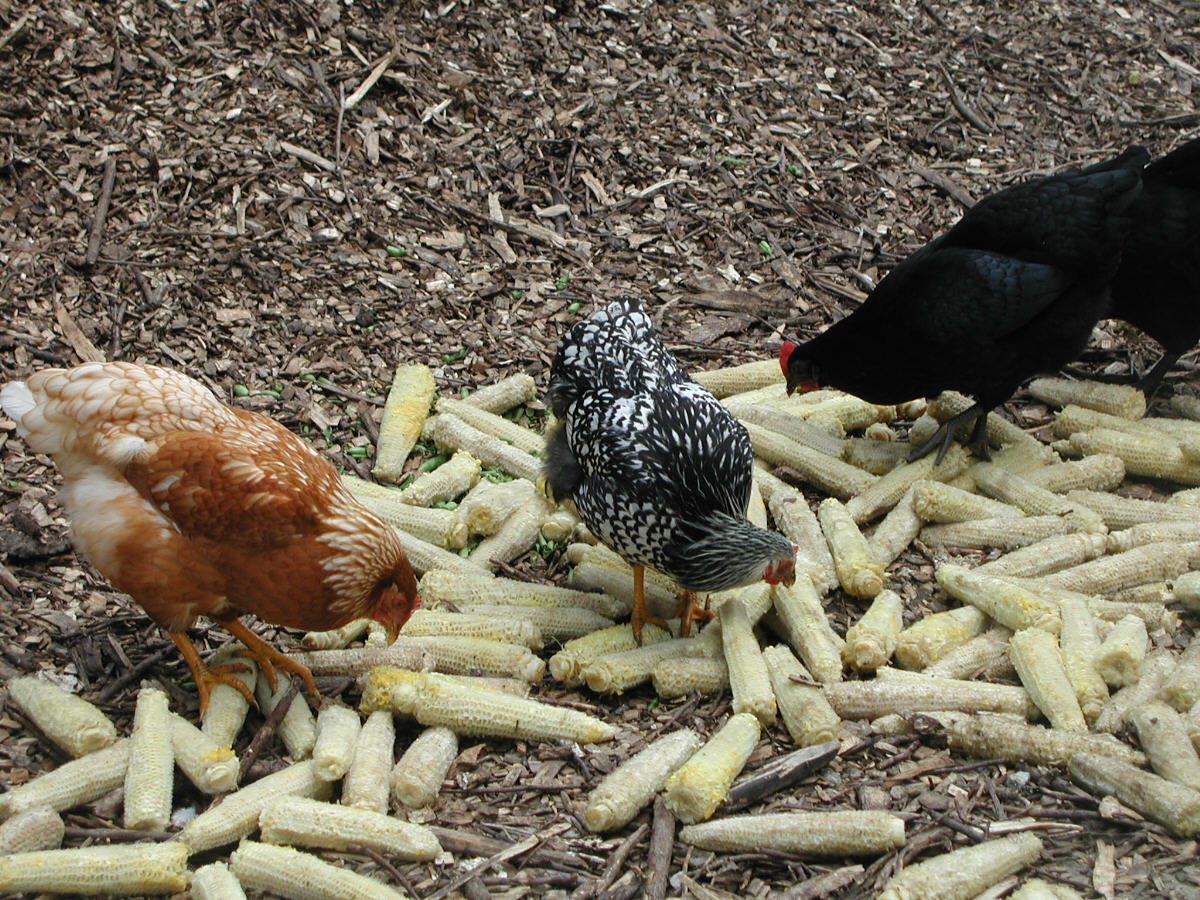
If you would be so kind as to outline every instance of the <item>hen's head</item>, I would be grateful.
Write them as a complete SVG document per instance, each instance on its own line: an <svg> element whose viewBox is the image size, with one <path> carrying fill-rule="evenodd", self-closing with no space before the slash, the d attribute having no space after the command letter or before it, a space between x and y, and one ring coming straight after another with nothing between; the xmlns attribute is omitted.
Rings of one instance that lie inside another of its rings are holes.
<svg viewBox="0 0 1200 900"><path fill-rule="evenodd" d="M806 391L819 389L819 374L817 365L810 359L806 358L804 351L791 341L784 341L779 354L780 365L786 379L787 393L792 394L798 387ZM800 349L800 353L795 352Z"/></svg>
<svg viewBox="0 0 1200 900"><path fill-rule="evenodd" d="M394 641L401 628L420 604L415 575L407 558L401 555L392 571L379 582L371 601L371 618L381 622L387 631L389 642Z"/></svg>
<svg viewBox="0 0 1200 900"><path fill-rule="evenodd" d="M796 575L795 568L795 554L798 549L793 543L791 556L778 557L767 564L762 576L762 580L771 585L782 584L789 587L794 584Z"/></svg>

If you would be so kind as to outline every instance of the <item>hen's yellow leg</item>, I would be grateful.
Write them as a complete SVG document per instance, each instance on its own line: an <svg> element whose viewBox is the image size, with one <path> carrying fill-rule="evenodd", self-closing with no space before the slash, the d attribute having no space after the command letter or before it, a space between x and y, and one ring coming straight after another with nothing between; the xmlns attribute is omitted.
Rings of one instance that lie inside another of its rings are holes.
<svg viewBox="0 0 1200 900"><path fill-rule="evenodd" d="M193 643L185 633L167 631L169 636L179 649L193 676L197 689L200 715L203 716L207 707L212 687L217 684L225 684L237 690L254 706L255 700L251 691L244 681L236 677L231 673L245 669L243 665L236 663L220 665L210 668L205 665Z"/></svg>
<svg viewBox="0 0 1200 900"><path fill-rule="evenodd" d="M696 593L691 591L683 591L680 598L680 604L677 615L680 619L680 636L685 637L689 636L690 629L693 622L710 620L716 614L705 606L700 606Z"/></svg>
<svg viewBox="0 0 1200 900"><path fill-rule="evenodd" d="M652 624L668 630L666 620L650 615L645 607L644 586L644 566L636 564L633 568L634 591L633 604L631 616L631 627L635 638L640 646L642 639L642 629L647 624Z"/></svg>
<svg viewBox="0 0 1200 900"><path fill-rule="evenodd" d="M267 644L236 618L215 619L245 646L245 655L253 659L258 663L272 690L275 690L277 682L275 668L297 675L301 678L308 694L315 699L319 696L311 671L305 666L289 657Z"/></svg>

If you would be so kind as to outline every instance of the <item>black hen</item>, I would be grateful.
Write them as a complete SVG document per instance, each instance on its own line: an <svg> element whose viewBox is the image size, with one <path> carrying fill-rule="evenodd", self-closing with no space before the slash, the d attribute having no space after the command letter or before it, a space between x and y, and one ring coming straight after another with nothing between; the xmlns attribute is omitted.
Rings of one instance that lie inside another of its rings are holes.
<svg viewBox="0 0 1200 900"><path fill-rule="evenodd" d="M1124 319L1152 336L1166 350L1161 360L1141 379L1141 388L1150 396L1174 362L1200 339L1200 137L1185 144L1148 166L1142 173L1143 190L1133 209L1133 222L1122 251L1120 267L1111 284L1114 317Z"/></svg>
<svg viewBox="0 0 1200 900"><path fill-rule="evenodd" d="M876 403L894 403L953 389L975 396L976 402L913 452L914 459L939 446L939 460L959 423L975 419L970 445L979 456L987 456L985 424L987 412L1007 399L1024 379L1037 372L1055 370L1078 354L1109 305L1107 283L1115 274L1146 155L1140 148L1130 148L1118 158L1082 171L1072 171L1011 187L980 200L945 234L915 252L892 269L856 311L804 345L786 342L779 353L789 392L798 387L832 386Z"/></svg>
<svg viewBox="0 0 1200 900"><path fill-rule="evenodd" d="M550 403L561 424L547 442L546 481L555 498L573 500L586 526L603 542L633 565L635 580L633 627L640 640L641 626L651 619L644 608L643 567L649 566L673 578L686 593L683 608L684 629L697 614L694 592L719 590L761 581L793 583L795 547L780 535L750 524L745 517L750 492L753 451L747 432L709 392L688 378L657 338L650 321L636 300L626 298L612 302L577 324L560 341L552 367L549 394Z"/></svg>

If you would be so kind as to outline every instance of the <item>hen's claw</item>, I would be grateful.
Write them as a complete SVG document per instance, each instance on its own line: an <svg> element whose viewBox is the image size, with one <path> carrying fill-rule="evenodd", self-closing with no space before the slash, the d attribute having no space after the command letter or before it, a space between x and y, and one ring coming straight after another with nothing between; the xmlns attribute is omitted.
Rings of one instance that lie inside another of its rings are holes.
<svg viewBox="0 0 1200 900"><path fill-rule="evenodd" d="M235 618L216 620L232 634L241 641L245 649L239 654L255 660L266 677L272 692L276 691L277 681L276 668L300 677L307 693L316 700L320 696L311 672L307 667L282 653L264 642L245 625Z"/></svg>
<svg viewBox="0 0 1200 900"><path fill-rule="evenodd" d="M210 668L205 665L190 638L183 632L167 632L180 651L192 674L197 690L200 714L202 718L207 708L212 688L218 684L225 684L233 688L243 695L251 705L257 705L250 687L241 679L232 674L248 668L240 663L228 663L215 666Z"/></svg>
<svg viewBox="0 0 1200 900"><path fill-rule="evenodd" d="M680 637L688 637L693 622L710 620L715 616L714 612L707 607L707 602L704 606L700 606L696 593L689 591L684 591L681 595L677 615L680 620Z"/></svg>

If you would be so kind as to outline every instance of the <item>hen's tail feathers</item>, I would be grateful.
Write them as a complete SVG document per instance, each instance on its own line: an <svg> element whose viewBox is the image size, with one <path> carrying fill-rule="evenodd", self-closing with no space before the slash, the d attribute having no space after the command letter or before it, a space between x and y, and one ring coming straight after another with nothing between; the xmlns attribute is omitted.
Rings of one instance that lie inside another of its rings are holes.
<svg viewBox="0 0 1200 900"><path fill-rule="evenodd" d="M5 414L16 422L18 434L24 437L28 436L28 430L22 423L23 418L36 407L36 402L32 393L24 382L15 381L7 384L0 391L0 406Z"/></svg>
<svg viewBox="0 0 1200 900"><path fill-rule="evenodd" d="M1186 186L1200 191L1200 138L1196 138L1184 144L1152 163L1146 168L1144 176L1148 184L1154 182L1179 186Z"/></svg>

